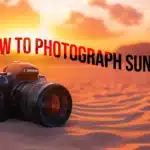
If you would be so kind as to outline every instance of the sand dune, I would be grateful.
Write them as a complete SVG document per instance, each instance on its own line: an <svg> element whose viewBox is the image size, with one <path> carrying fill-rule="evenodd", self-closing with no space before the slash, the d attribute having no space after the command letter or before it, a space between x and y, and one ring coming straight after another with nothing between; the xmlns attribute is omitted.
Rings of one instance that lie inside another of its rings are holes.
<svg viewBox="0 0 150 150"><path fill-rule="evenodd" d="M0 124L0 150L66 150L117 150L150 150L150 96L149 77L148 73L128 73L124 71L117 71L98 67L79 65L66 65L64 66L51 66L43 67L39 66L42 72L48 77L49 81L55 81L65 85L70 91L73 97L73 110L72 115L66 126L59 128L47 129L31 123L10 120L7 122Z"/></svg>

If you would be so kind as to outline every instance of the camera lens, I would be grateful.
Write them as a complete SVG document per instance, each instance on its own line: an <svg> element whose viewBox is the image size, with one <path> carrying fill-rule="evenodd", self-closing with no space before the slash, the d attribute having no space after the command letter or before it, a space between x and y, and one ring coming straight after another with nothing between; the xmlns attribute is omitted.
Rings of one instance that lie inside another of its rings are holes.
<svg viewBox="0 0 150 150"><path fill-rule="evenodd" d="M59 84L54 83L36 82L22 82L14 88L13 93L13 101L16 105L18 110L24 119L27 120L42 124L43 126L54 127L60 126L64 125L69 118L72 110L72 99L70 94L68 90L63 86Z"/></svg>
<svg viewBox="0 0 150 150"><path fill-rule="evenodd" d="M72 100L70 95L68 91L63 87L59 85L57 85L53 84L55 85L50 85L43 89L43 90L40 96L39 97L39 105L42 124L43 123L51 126L55 126L57 124L59 126L63 125L68 119L71 113L72 105Z"/></svg>

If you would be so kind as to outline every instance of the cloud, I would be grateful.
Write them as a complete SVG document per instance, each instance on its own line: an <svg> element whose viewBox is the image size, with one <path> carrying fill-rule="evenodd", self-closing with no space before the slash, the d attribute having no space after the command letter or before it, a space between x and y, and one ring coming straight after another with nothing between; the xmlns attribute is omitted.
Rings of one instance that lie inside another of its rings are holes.
<svg viewBox="0 0 150 150"><path fill-rule="evenodd" d="M139 12L135 9L129 6L125 6L120 4L112 4L114 5L110 5L109 4L108 9L112 18L118 21L118 22L127 26L137 25L141 23L140 22L143 16L142 17L142 13Z"/></svg>
<svg viewBox="0 0 150 150"><path fill-rule="evenodd" d="M21 0L0 0L0 4L4 4L8 6L13 6L17 5L20 1Z"/></svg>
<svg viewBox="0 0 150 150"><path fill-rule="evenodd" d="M19 2L16 0L16 3L12 3L12 2L7 0L7 2L0 1L0 11L1 9L0 18L1 22L0 27L2 29L8 30L23 28L32 28L37 27L40 21L39 15L32 10L26 1L21 1Z"/></svg>
<svg viewBox="0 0 150 150"><path fill-rule="evenodd" d="M88 17L78 12L72 12L72 13L69 19L62 25L58 27L57 25L57 31L62 34L68 36L66 37L71 37L75 39L75 38L78 39L98 39L102 38L119 36L123 33L114 32L109 30L104 23L104 20L100 19L99 20L94 18Z"/></svg>
<svg viewBox="0 0 150 150"><path fill-rule="evenodd" d="M108 7L107 6L106 0L92 0L88 2L90 3L89 4L92 6L93 5L94 6L98 6L104 8Z"/></svg>
<svg viewBox="0 0 150 150"><path fill-rule="evenodd" d="M121 4L120 3L110 4L107 3L106 0L93 0L89 2L89 5L93 6L94 5L102 8L108 11L110 16L111 16L111 18L115 20L119 23L127 26L138 25L142 19L143 18L143 14L141 13L136 9L129 5Z"/></svg>

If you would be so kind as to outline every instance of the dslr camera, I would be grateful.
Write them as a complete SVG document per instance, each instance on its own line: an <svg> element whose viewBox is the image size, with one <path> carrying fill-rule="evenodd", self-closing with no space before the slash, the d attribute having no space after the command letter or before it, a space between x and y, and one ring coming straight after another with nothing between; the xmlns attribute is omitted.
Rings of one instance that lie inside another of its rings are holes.
<svg viewBox="0 0 150 150"><path fill-rule="evenodd" d="M68 90L63 86L57 83L47 82L45 76L41 75L38 68L32 64L23 62L16 62L16 61L4 68L2 73L0 71L0 122L4 122L10 118L14 118L26 121L30 121L34 123L40 124L46 127L56 127L64 125L70 117L72 109L72 98Z"/></svg>

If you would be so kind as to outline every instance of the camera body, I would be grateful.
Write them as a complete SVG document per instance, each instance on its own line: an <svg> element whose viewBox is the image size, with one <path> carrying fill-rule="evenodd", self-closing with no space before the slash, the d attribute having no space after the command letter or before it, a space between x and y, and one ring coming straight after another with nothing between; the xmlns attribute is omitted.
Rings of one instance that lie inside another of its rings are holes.
<svg viewBox="0 0 150 150"><path fill-rule="evenodd" d="M46 76L39 74L39 69L32 64L23 62L16 62L16 61L11 64L5 67L0 74L0 122L3 122L10 118L15 118L40 124L44 126L51 127L55 127L64 125L70 117L72 109L72 98L68 90L63 86L57 83L51 83L46 81Z"/></svg>

